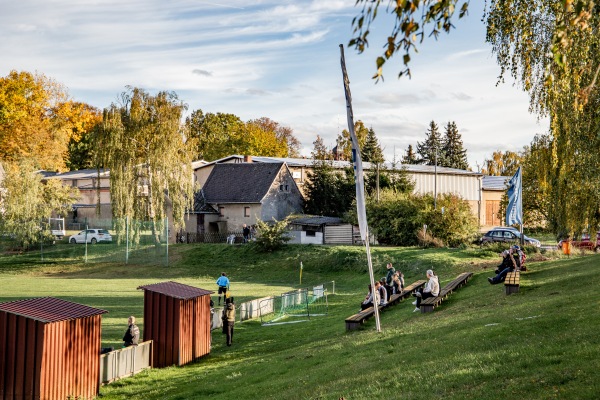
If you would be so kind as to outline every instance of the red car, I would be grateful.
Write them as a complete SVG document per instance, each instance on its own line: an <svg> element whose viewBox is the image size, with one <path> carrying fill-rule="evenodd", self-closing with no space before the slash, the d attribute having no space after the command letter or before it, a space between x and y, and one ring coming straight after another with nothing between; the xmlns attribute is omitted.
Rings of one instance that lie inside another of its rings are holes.
<svg viewBox="0 0 600 400"><path fill-rule="evenodd" d="M600 232L597 232L596 240L592 241L589 234L581 234L581 240L572 240L570 245L574 248L584 249L586 250L600 252ZM558 244L558 249L562 251L562 245L565 240L561 240Z"/></svg>

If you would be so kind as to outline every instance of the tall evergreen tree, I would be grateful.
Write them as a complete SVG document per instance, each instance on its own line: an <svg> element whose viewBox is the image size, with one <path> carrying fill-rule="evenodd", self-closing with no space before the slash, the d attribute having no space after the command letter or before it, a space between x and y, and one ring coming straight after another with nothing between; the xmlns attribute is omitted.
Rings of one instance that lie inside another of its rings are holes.
<svg viewBox="0 0 600 400"><path fill-rule="evenodd" d="M419 164L419 160L416 153L415 153L411 144L410 143L406 151L406 152L401 161L402 164Z"/></svg>
<svg viewBox="0 0 600 400"><path fill-rule="evenodd" d="M435 165L436 161L436 150L437 152L437 166L443 165L445 157L442 148L442 139L437 124L432 120L426 133L426 141L417 143L417 152L420 156L419 163L427 165Z"/></svg>
<svg viewBox="0 0 600 400"><path fill-rule="evenodd" d="M372 127L368 131L366 136L364 145L361 150L362 160L376 164L381 164L385 161L382 149Z"/></svg>
<svg viewBox="0 0 600 400"><path fill-rule="evenodd" d="M445 135L443 139L442 152L445 156L442 165L446 167L466 170L468 166L466 151L463 146L461 136L454 121L447 123L445 130Z"/></svg>

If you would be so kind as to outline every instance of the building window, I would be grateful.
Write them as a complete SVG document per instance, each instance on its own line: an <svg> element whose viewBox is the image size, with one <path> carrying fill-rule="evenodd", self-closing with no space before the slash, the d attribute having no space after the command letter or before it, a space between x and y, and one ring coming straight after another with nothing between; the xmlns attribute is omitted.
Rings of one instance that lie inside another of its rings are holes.
<svg viewBox="0 0 600 400"><path fill-rule="evenodd" d="M284 190L284 186L282 183L279 188L280 191L283 191Z"/></svg>
<svg viewBox="0 0 600 400"><path fill-rule="evenodd" d="M287 184L285 186L285 191L288 192L289 190L289 188Z"/></svg>
<svg viewBox="0 0 600 400"><path fill-rule="evenodd" d="M245 208L244 206L244 217L250 217L250 207L246 206Z"/></svg>
<svg viewBox="0 0 600 400"><path fill-rule="evenodd" d="M224 211L225 207L219 206L219 216L222 217L224 216Z"/></svg>

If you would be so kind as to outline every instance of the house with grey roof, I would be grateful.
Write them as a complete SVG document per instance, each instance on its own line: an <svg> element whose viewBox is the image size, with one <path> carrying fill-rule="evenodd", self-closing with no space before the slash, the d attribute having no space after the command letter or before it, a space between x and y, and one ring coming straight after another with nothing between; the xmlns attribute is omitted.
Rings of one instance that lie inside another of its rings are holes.
<svg viewBox="0 0 600 400"><path fill-rule="evenodd" d="M444 167L424 165L403 164L394 166L388 163L383 166L383 169L392 171L402 169L414 183L414 192L420 194L435 193L439 195L449 193L456 194L469 203L473 215L483 224L482 181L483 174L471 171ZM294 180L302 193L306 184L309 180L309 175L313 169L313 160L309 158L286 158L255 156L232 155L199 166L194 170L195 180L202 188L215 165L223 164L250 163L260 164L273 163L285 163L290 171ZM340 171L352 166L349 161L337 160L327 160L333 169ZM363 170L368 171L376 167L368 162L363 162Z"/></svg>
<svg viewBox="0 0 600 400"><path fill-rule="evenodd" d="M281 220L290 215L302 212L303 197L285 162L255 163L215 163L196 200L193 213L197 214L197 233L224 233L242 229L243 224L250 226L255 225L258 220L266 221Z"/></svg>

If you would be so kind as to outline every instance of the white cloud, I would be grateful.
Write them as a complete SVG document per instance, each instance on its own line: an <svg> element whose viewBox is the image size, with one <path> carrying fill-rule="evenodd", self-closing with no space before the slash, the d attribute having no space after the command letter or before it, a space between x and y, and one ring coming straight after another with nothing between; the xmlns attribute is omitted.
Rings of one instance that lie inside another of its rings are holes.
<svg viewBox="0 0 600 400"><path fill-rule="evenodd" d="M323 136L326 144L333 145L338 132L346 127L345 105L339 60L339 43L347 43L352 34L350 22L358 12L353 1L341 0L177 0L166 2L155 0L117 0L82 2L71 0L36 1L22 0L4 4L0 19L0 75L5 75L12 69L42 72L69 87L78 100L105 108L128 84L152 90L175 90L192 110L200 108L206 111L233 113L245 120L266 116L292 128L308 150L317 134ZM394 58L386 64L386 81L375 85L371 78L375 71L374 62L386 33L385 28L371 34L371 47L361 56L352 49L346 50L346 61L350 77L355 117L373 127L391 159L394 147L400 156L407 146L423 140L429 121L435 120L441 127L450 120L457 122L472 164L499 148L518 149L531 140L534 134L545 130L546 120L539 126L527 111L527 96L508 85L495 86L498 73L489 49L483 45L484 32L470 33L479 20L471 18L473 25L457 24L458 30L438 42L427 40L413 57L413 79L395 79L402 62ZM389 21L382 14L377 21Z"/></svg>

